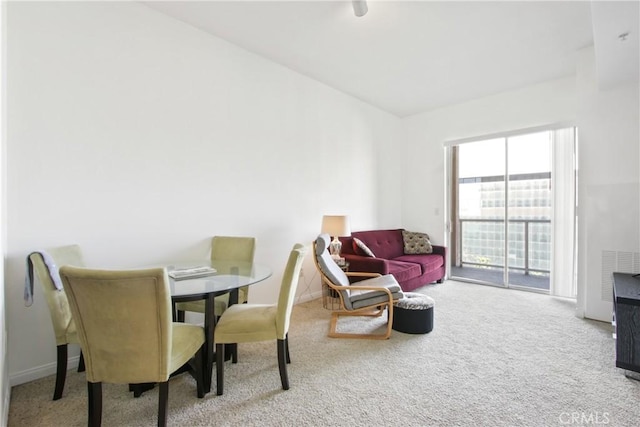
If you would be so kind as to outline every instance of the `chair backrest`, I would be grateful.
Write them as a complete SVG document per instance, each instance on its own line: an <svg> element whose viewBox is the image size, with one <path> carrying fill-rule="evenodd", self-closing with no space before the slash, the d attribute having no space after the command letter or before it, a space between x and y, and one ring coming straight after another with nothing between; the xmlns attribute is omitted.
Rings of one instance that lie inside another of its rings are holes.
<svg viewBox="0 0 640 427"><path fill-rule="evenodd" d="M211 260L224 260L241 261L254 262L255 244L256 239L252 237L217 236L212 237L211 252Z"/></svg>
<svg viewBox="0 0 640 427"><path fill-rule="evenodd" d="M168 277L164 268L119 271L86 269L67 266L60 268L60 275L68 296L70 308L76 323L78 336L85 360L87 380L91 382L127 383L165 382L169 376L172 340L171 298Z"/></svg>
<svg viewBox="0 0 640 427"><path fill-rule="evenodd" d="M329 235L324 233L319 235L315 242L315 256L316 264L320 270L321 274L325 276L330 283L336 286L350 286L349 279L345 273L336 263L331 257L329 250L330 239ZM341 298L346 309L351 309L350 294L349 289L340 289Z"/></svg>
<svg viewBox="0 0 640 427"><path fill-rule="evenodd" d="M329 251L330 237L328 234L324 233L319 235L314 244L314 253L316 264L321 274L325 277L328 282L329 286L351 286L348 278L344 271L340 268L332 258ZM340 298L345 309L351 310L352 306L350 298L350 293L348 289L336 289L340 294Z"/></svg>
<svg viewBox="0 0 640 427"><path fill-rule="evenodd" d="M256 239L252 237L222 236L215 236L212 238L211 251L211 260L238 261L249 262L253 263L254 259L255 247ZM239 288L238 301L240 303L248 302L249 286Z"/></svg>
<svg viewBox="0 0 640 427"><path fill-rule="evenodd" d="M278 339L284 339L288 332L293 304L301 270L304 258L307 251L305 247L301 244L295 244L289 256L282 280L277 307L276 326L277 335Z"/></svg>
<svg viewBox="0 0 640 427"><path fill-rule="evenodd" d="M36 276L41 285L42 290L48 306L56 339L56 345L59 345L78 342L76 336L76 329L70 309L65 289L61 290L56 289L54 282L41 254L36 251L29 256L34 268ZM59 268L64 265L69 265L81 267L85 266L80 247L77 245L69 245L60 247L46 249L46 252Z"/></svg>

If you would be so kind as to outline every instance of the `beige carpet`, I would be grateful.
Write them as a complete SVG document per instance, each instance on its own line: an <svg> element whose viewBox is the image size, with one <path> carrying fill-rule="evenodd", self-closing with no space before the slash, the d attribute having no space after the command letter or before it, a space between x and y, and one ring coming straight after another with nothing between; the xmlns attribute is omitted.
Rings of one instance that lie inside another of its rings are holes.
<svg viewBox="0 0 640 427"><path fill-rule="evenodd" d="M277 366L275 343L246 344L239 347L240 363L225 365L225 395L216 397L214 390L203 399L196 398L195 383L187 374L171 380L169 390L169 424L175 426L286 426L301 425L324 426L394 425L433 426L546 426L606 424L614 426L637 426L640 422L640 382L628 379L614 364L614 345L609 324L575 318L573 301L541 295L449 281L443 284L424 287L419 290L436 300L434 332L426 335L411 335L394 332L388 341L330 339L326 337L329 315L319 300L295 306L290 334L292 363L289 367L291 390L281 390ZM68 375L64 396L60 401L51 401L54 376L12 388L8 426L86 426L86 388L83 374L72 371ZM135 400L124 385L104 385L103 426L150 426L156 424L157 388ZM381 325L380 321L346 319L345 328L362 329Z"/></svg>

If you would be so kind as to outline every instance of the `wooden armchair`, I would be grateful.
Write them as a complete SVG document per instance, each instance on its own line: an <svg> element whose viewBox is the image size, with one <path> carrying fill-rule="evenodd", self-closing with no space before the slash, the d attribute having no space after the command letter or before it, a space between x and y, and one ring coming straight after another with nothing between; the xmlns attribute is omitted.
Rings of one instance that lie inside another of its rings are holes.
<svg viewBox="0 0 640 427"><path fill-rule="evenodd" d="M392 275L381 275L377 273L352 272L347 274L333 261L328 250L330 239L329 234L321 234L314 243L314 261L323 281L340 297L340 309L332 312L329 337L344 338L388 339L391 333L393 318L393 302L402 298L403 294L399 284ZM343 333L337 332L337 324L340 316L357 316L380 317L387 308L387 327L385 332L381 334L371 334ZM371 277L351 285L348 276Z"/></svg>

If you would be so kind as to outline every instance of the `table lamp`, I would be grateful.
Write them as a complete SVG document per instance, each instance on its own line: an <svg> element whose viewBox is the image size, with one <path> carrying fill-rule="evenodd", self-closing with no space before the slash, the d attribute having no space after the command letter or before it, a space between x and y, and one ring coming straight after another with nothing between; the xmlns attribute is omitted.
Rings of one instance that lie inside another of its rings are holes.
<svg viewBox="0 0 640 427"><path fill-rule="evenodd" d="M326 233L334 237L330 244L329 251L333 259L340 259L340 255L342 244L338 238L340 236L348 236L351 234L348 216L342 215L324 215L322 222L322 233Z"/></svg>

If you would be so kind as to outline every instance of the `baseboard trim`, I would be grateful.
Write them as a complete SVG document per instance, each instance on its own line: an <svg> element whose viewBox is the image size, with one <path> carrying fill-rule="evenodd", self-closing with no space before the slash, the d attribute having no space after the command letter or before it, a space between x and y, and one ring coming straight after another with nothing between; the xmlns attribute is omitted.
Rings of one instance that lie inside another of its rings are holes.
<svg viewBox="0 0 640 427"><path fill-rule="evenodd" d="M2 394L4 397L2 404L3 406L1 412L3 416L2 422L4 426L8 426L8 418L10 406L11 388L10 383L3 386Z"/></svg>
<svg viewBox="0 0 640 427"><path fill-rule="evenodd" d="M57 362L52 362L47 364L25 370L11 374L9 379L11 387L26 383L48 376L57 374L56 373ZM68 372L73 369L77 369L79 361L79 355L77 356L68 357L68 363L67 370Z"/></svg>

